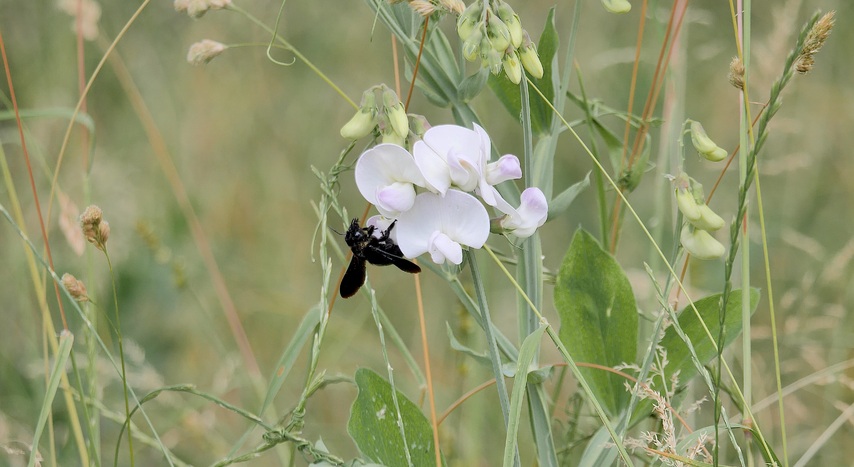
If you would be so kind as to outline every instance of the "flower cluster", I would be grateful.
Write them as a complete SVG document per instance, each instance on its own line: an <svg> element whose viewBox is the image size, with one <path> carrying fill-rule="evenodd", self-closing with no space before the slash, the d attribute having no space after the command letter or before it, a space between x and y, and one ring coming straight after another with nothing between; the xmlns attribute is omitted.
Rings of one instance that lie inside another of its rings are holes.
<svg viewBox="0 0 854 467"><path fill-rule="evenodd" d="M356 113L340 130L342 137L353 140L359 139L370 134L378 128L383 142L402 146L410 133L409 119L403 104L399 99L396 93L385 85L379 85L366 90L363 94L359 108ZM376 94L378 90L382 95L382 106L377 106Z"/></svg>
<svg viewBox="0 0 854 467"><path fill-rule="evenodd" d="M462 263L462 246L481 248L490 233L490 218L485 207L471 192L475 193L484 203L504 214L496 222L504 231L520 238L529 238L545 221L549 212L545 195L537 188L528 188L521 194L521 205L516 209L500 196L495 184L522 177L521 167L517 156L506 155L490 163L491 145L490 138L482 128L475 124L473 130L455 125L442 125L430 128L414 145L411 153L399 145L384 143L365 151L356 162L355 177L358 190L382 214L368 220L368 225L374 225L380 231L386 230L393 220L397 221L392 237L406 257L413 258L428 252L437 265L449 261L455 264Z"/></svg>
<svg viewBox="0 0 854 467"><path fill-rule="evenodd" d="M718 230L725 225L724 220L706 205L702 185L685 173L681 173L673 179L677 207L688 222L683 226L680 236L680 240L684 248L695 257L699 259L713 259L721 257L725 252L725 247L711 236L709 232Z"/></svg>
<svg viewBox="0 0 854 467"><path fill-rule="evenodd" d="M469 61L480 59L482 68L489 68L493 74L499 74L503 68L507 76L515 85L521 81L523 68L536 78L542 78L544 71L538 56L536 49L527 32L522 27L519 17L505 1L501 0L497 2L474 2L465 9L458 19L457 26L458 34L463 43L463 55Z"/></svg>

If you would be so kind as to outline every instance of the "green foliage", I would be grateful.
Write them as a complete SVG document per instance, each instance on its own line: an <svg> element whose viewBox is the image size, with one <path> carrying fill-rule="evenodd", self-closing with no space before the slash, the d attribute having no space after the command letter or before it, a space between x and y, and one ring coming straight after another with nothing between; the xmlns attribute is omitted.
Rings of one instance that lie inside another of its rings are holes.
<svg viewBox="0 0 854 467"><path fill-rule="evenodd" d="M527 75L535 85L549 101L553 101L555 93L555 86L553 76L557 67L557 49L559 45L559 39L554 18L555 10L554 6L549 12L538 46L538 54L544 70L543 77L539 79ZM510 114L515 118L519 119L522 111L519 86L514 84L503 73L498 75L491 75L487 83ZM553 112L538 94L532 93L530 105L531 126L534 133L538 135L543 135L549 133L553 116Z"/></svg>
<svg viewBox="0 0 854 467"><path fill-rule="evenodd" d="M660 344L667 352L670 364L664 369L667 379L678 370L680 385L684 385L697 375L697 367L692 361L692 357L688 348L676 331L675 327L671 326L665 332ZM717 353L714 346L693 309L688 305L678 315L679 326L689 339L701 365L707 364ZM741 290L736 290L731 293L727 306L724 327L724 349L742 332L742 320L741 313L742 295ZM703 298L694 302L697 311L713 337L717 338L720 330L719 319L721 294L715 294ZM754 288L750 292L750 304L751 314L755 312L759 299L759 290Z"/></svg>
<svg viewBox="0 0 854 467"><path fill-rule="evenodd" d="M400 415L406 436L406 447L401 438L401 432L398 426L398 417L392 395L392 388L389 383L373 371L363 368L356 371L355 380L359 390L358 395L351 408L348 431L362 453L371 460L390 467L408 466L404 450L408 450L414 466L435 466L435 459L432 429L429 422L416 405L398 391L397 398L400 408Z"/></svg>
<svg viewBox="0 0 854 467"><path fill-rule="evenodd" d="M572 356L579 362L596 364L608 367L635 361L636 355L638 324L637 310L632 289L622 269L613 257L601 248L597 241L583 229L577 229L558 274L554 293L555 305L561 320L560 338ZM624 389L623 379L600 369L580 368L600 402L611 416L618 415L628 402L628 395Z"/></svg>

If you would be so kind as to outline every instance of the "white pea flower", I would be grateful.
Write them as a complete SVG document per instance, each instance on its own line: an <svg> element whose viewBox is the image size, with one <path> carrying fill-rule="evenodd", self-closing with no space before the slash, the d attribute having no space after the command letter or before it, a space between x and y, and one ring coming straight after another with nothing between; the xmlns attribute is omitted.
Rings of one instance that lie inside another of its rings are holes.
<svg viewBox="0 0 854 467"><path fill-rule="evenodd" d="M548 206L546 198L542 191L539 188L533 187L523 191L520 197L521 202L520 207L507 214L500 222L500 225L510 233L519 238L528 238L541 226L545 223L548 215Z"/></svg>
<svg viewBox="0 0 854 467"><path fill-rule="evenodd" d="M445 192L444 197L430 192L422 193L417 196L411 209L401 214L394 230L397 244L406 257L413 258L429 251L433 263L441 264L447 261L456 264L462 264L462 245L474 248L481 248L489 235L490 220L485 208L475 197L457 190L450 189Z"/></svg>
<svg viewBox="0 0 854 467"><path fill-rule="evenodd" d="M482 147L480 135L474 131L457 125L439 125L431 128L425 132L424 137L413 146L413 154L416 162L422 173L427 184L427 188L434 192L444 195L452 185L466 192L475 190L478 186L481 176L481 169Z"/></svg>
<svg viewBox="0 0 854 467"><path fill-rule="evenodd" d="M376 206L380 213L387 217L396 217L402 212L409 210L412 206L416 197L415 186L425 186L424 179L411 154L402 147L392 144L380 144L362 154L356 164L355 171L356 184L360 192L365 199Z"/></svg>

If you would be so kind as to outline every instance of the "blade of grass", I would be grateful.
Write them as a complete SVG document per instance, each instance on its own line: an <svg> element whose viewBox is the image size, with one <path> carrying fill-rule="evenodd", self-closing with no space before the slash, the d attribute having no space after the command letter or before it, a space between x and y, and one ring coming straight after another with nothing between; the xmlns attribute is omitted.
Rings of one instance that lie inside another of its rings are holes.
<svg viewBox="0 0 854 467"><path fill-rule="evenodd" d="M514 386L510 402L510 413L504 450L503 467L510 467L518 454L518 432L528 373L529 368L534 361L538 352L540 341L547 326L542 324L527 336L521 346L514 379Z"/></svg>
<svg viewBox="0 0 854 467"><path fill-rule="evenodd" d="M72 346L74 339L72 334L66 330L63 330L59 339L59 348L49 380L45 396L43 400L33 438L28 467L34 467L38 451L38 444L54 399L61 378L60 374L65 374L65 368Z"/></svg>

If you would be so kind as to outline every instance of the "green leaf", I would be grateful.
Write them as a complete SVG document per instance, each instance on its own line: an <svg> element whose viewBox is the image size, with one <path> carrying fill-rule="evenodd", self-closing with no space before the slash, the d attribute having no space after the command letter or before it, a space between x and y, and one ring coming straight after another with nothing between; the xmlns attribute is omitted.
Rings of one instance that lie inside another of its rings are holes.
<svg viewBox="0 0 854 467"><path fill-rule="evenodd" d="M551 220L563 213L580 193L590 185L590 172L588 172L584 179L572 185L556 196L549 202L548 211L548 220Z"/></svg>
<svg viewBox="0 0 854 467"><path fill-rule="evenodd" d="M464 102L468 102L475 98L479 94L489 78L489 70L486 68L482 68L477 72L465 78L462 82L458 91L459 98Z"/></svg>
<svg viewBox="0 0 854 467"><path fill-rule="evenodd" d="M557 276L554 295L555 303L561 322L559 337L575 361L602 365L608 367L635 361L638 329L638 319L635 301L631 287L622 269L613 257L601 248L597 241L586 231L579 229L575 234ZM618 415L628 404L629 395L623 388L624 379L600 369L580 368L592 391L605 409L612 416Z"/></svg>
<svg viewBox="0 0 854 467"><path fill-rule="evenodd" d="M351 408L348 431L361 452L371 460L389 467L408 466L404 449L408 449L413 466L435 466L435 459L432 429L429 422L417 406L397 390L397 398L400 409L407 442L405 448L397 422L398 417L392 395L392 388L387 381L371 370L362 368L356 371L355 379L358 389L358 395Z"/></svg>
<svg viewBox="0 0 854 467"><path fill-rule="evenodd" d="M60 334L58 350L55 359L48 381L47 389L45 394L37 421L37 425L33 437L32 449L30 453L28 466L34 466L39 452L38 444L47 421L61 377L66 372L65 368L73 345L74 337L69 331L64 331Z"/></svg>
<svg viewBox="0 0 854 467"><path fill-rule="evenodd" d="M446 329L452 349L456 350L469 356L479 363L485 365L488 369L491 365L491 361L485 352L477 352L461 343L459 341L454 335L450 326L446 321Z"/></svg>
<svg viewBox="0 0 854 467"><path fill-rule="evenodd" d="M527 336L521 346L514 381L513 391L511 396L510 409L503 461L504 467L512 466L516 455L518 431L528 376L529 367L539 348L539 344L547 325L541 324L537 329Z"/></svg>
<svg viewBox="0 0 854 467"><path fill-rule="evenodd" d="M697 373L697 369L691 359L691 355L685 344L672 325L665 332L660 344L667 352L669 364L665 369L665 375L669 379L672 374L679 370L679 386L685 386ZM680 312L678 319L680 326L692 343L701 365L705 365L717 355L713 344L706 333L696 314L689 305ZM742 295L741 290L733 290L728 301L724 327L724 348L730 344L742 331L742 320L741 313ZM718 338L720 328L719 321L719 311L721 294L715 294L695 301L694 305L714 338ZM759 289L752 288L750 294L750 303L751 315L756 311L759 298Z"/></svg>
<svg viewBox="0 0 854 467"><path fill-rule="evenodd" d="M538 46L537 52L543 67L544 73L542 79L530 78L534 84L550 102L553 102L554 95L553 70L557 68L557 58L556 54L559 43L559 39L554 21L555 8L553 7L549 13ZM503 72L498 75L490 75L488 82L490 88L513 117L519 120L521 115L521 99L519 86L511 82ZM535 90L530 93L531 110L531 123L533 132L540 136L550 132L553 112Z"/></svg>

